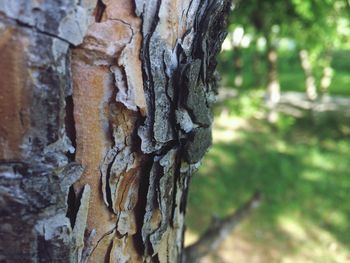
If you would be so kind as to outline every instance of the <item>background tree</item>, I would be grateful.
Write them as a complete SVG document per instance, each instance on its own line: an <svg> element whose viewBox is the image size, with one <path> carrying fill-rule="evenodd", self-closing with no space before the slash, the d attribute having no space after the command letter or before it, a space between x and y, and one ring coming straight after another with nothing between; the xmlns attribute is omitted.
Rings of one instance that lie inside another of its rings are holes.
<svg viewBox="0 0 350 263"><path fill-rule="evenodd" d="M276 118L276 112L273 110L278 102L280 97L280 84L278 78L277 64L278 58L277 48L278 46L278 33L283 23L288 23L288 18L295 14L294 6L292 5L290 1L259 1L252 0L248 1L239 1L234 9L233 17L243 17L240 21L245 28L253 27L255 38L263 37L266 43L265 54L267 65L267 81L266 85L267 91L267 104L271 110L269 117L273 122Z"/></svg>
<svg viewBox="0 0 350 263"><path fill-rule="evenodd" d="M234 54L233 60L234 70L233 75L234 73L234 84L236 88L238 88L242 87L243 83L243 71L242 73L243 68L242 49L242 44L244 37L244 32L243 28L239 27L236 27L233 31L228 37L230 39L232 50L233 48L233 56Z"/></svg>
<svg viewBox="0 0 350 263"><path fill-rule="evenodd" d="M225 36L225 20L230 9L230 1L146 1L110 0L84 1L62 0L50 2L19 0L10 2L0 0L0 69L1 75L0 118L2 122L0 132L1 187L0 252L1 261L16 262L180 262L183 252L184 214L191 173L195 170L211 141L211 117L210 108L215 90L215 57Z"/></svg>
<svg viewBox="0 0 350 263"><path fill-rule="evenodd" d="M338 22L341 17L343 12L339 6L340 2L335 0L323 1L304 1L292 0L298 16L294 18L292 22L284 27L287 35L296 41L299 50L299 54L301 65L305 75L305 83L306 93L309 99L314 100L317 96L317 85L316 74L319 70L321 72L320 89L321 93L326 93L330 84L332 75L331 62L332 57L331 52L337 45L339 39L338 28Z"/></svg>
<svg viewBox="0 0 350 263"><path fill-rule="evenodd" d="M254 59L252 64L254 77L257 80L255 84L258 88L259 78L257 73L259 66L257 52L258 42L264 46L266 66L267 68L266 72L268 95L268 104L275 105L278 101L279 96L278 65L277 67L279 45L280 41L287 40L295 45L298 50L302 68L305 75L305 86L308 97L312 100L317 97L317 85L322 93L326 93L331 83L333 72L331 68L332 52L336 49L342 49L346 48L345 43L347 43L344 30L348 22L347 15L346 2L338 0L316 1L307 1L291 0L282 2L256 1L238 1L234 7L232 15L234 22L230 27L233 30L243 26L245 33L251 40L250 46L255 51L250 54ZM261 40L266 40L263 44ZM233 51L234 54L238 52Z"/></svg>

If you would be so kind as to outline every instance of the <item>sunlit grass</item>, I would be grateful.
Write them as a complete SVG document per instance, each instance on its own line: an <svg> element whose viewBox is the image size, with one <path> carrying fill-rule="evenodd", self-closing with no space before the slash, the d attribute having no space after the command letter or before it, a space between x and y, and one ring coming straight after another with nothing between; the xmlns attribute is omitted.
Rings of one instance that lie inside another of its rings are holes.
<svg viewBox="0 0 350 263"><path fill-rule="evenodd" d="M350 125L349 119L339 123L329 120L318 123L307 119L297 120L287 116L282 116L276 125L269 124L259 118L261 109L261 96L247 91L238 98L217 107L215 111L217 115L214 125L214 144L204 160L198 174L194 176L190 193L187 223L189 230L196 235L200 234L208 225L213 214L223 216L233 211L257 189L261 191L264 197L263 205L234 232L215 257L221 262L326 262L350 262L350 137L347 131ZM238 259L234 261L222 261L230 257ZM220 114L222 109L226 111L221 117Z"/></svg>

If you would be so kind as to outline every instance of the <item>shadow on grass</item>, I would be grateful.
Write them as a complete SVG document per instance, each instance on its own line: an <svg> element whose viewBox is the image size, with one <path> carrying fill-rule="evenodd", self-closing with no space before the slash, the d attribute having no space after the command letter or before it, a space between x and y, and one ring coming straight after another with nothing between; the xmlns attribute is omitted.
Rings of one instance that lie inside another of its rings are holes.
<svg viewBox="0 0 350 263"><path fill-rule="evenodd" d="M205 158L199 172L193 177L190 195L187 222L188 229L199 234L205 229L214 213L223 216L231 212L246 200L256 189L260 190L264 198L262 205L249 220L245 228L251 233L251 240L256 243L265 242L265 237L259 238L258 230L273 237L271 239L274 244L285 243L289 253L296 252L298 244L292 243L290 234L281 228L281 218L290 218L303 228L309 236L318 234L308 230L310 225L328 233L345 246L350 248L350 143L341 130L348 130L341 125L333 123L317 123L310 126L310 120L296 121L290 128L281 131L264 123L263 132L259 131L237 130L241 135L240 139L227 143L218 143L214 145Z"/></svg>

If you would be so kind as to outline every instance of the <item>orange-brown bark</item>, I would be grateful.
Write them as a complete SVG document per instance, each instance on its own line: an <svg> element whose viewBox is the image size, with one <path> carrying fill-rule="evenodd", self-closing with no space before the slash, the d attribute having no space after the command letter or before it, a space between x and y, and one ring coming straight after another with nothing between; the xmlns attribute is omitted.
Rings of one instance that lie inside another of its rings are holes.
<svg viewBox="0 0 350 263"><path fill-rule="evenodd" d="M81 178L74 186L77 194L85 184L91 185L91 194L87 227L87 232L94 235L91 242L93 249L89 258L89 262L100 262L109 257L115 257L114 247L118 246L119 252L128 256L133 255L133 263L138 257L138 253L134 251L133 236L136 232L136 217L134 209L137 202L140 176L141 155L128 149L135 144L133 138L138 117L146 113L140 59L138 55L141 49L140 20L134 13L132 1L104 1L105 9L98 21L91 24L83 43L77 48L73 50L73 59L72 63L74 112L76 131L76 160L84 166L85 170ZM119 160L120 169L108 167L108 175L103 174L102 167L105 160L109 156L111 151L115 151L113 158ZM114 130L119 130L115 135Z"/></svg>
<svg viewBox="0 0 350 263"><path fill-rule="evenodd" d="M0 29L0 70L1 74L0 79L0 86L1 90L0 95L0 119L2 124L0 128L0 160L21 160L21 146L23 138L30 124L29 116L30 112L30 93L26 85L26 80L28 77L26 63L26 49L27 43L25 38L20 36L15 27L7 27L2 33Z"/></svg>

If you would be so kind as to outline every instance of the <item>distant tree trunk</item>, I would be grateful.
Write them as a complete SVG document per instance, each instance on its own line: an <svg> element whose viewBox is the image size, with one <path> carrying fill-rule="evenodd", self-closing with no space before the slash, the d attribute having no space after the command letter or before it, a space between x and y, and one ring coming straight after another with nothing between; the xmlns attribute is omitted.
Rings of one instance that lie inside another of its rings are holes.
<svg viewBox="0 0 350 263"><path fill-rule="evenodd" d="M0 117L1 121L0 132L0 262L180 262L182 256L186 200L191 174L196 168L211 142L211 118L210 109L215 91L215 57L225 36L226 18L230 9L230 1L116 0L58 0L54 1L0 0Z"/></svg>
<svg viewBox="0 0 350 263"><path fill-rule="evenodd" d="M323 71L320 84L320 90L323 96L329 93L329 88L331 84L333 75L333 71L331 67L329 66L327 66L323 68Z"/></svg>
<svg viewBox="0 0 350 263"><path fill-rule="evenodd" d="M317 91L315 79L312 70L312 68L309 56L308 51L304 49L303 49L299 51L300 62L301 60L301 65L305 75L305 81L306 93L307 97L311 100L315 100L317 97Z"/></svg>
<svg viewBox="0 0 350 263"><path fill-rule="evenodd" d="M280 99L280 85L278 77L277 64L278 54L275 46L268 37L266 37L267 47L267 104L270 110L269 114L268 115L268 119L270 122L274 122L278 119L278 114L275 108L278 103Z"/></svg>
<svg viewBox="0 0 350 263"><path fill-rule="evenodd" d="M259 52L256 50L253 52L252 67L254 78L254 83L256 87L260 87L262 84L261 64L261 60Z"/></svg>
<svg viewBox="0 0 350 263"><path fill-rule="evenodd" d="M234 80L234 84L236 88L241 88L243 84L243 77L242 73L243 65L242 55L242 51L240 46L234 46L233 50L234 60L234 72L235 76Z"/></svg>
<svg viewBox="0 0 350 263"><path fill-rule="evenodd" d="M236 27L233 31L229 36L231 41L231 45L233 52L233 59L234 79L234 86L237 88L241 88L243 84L243 79L242 70L243 66L242 51L242 43L244 36L244 29L240 27Z"/></svg>
<svg viewBox="0 0 350 263"><path fill-rule="evenodd" d="M262 66L260 54L258 48L258 39L256 39L255 44L255 48L253 52L252 63L252 67L254 79L254 83L256 87L260 87L262 84L262 74L261 70Z"/></svg>
<svg viewBox="0 0 350 263"><path fill-rule="evenodd" d="M321 79L320 84L320 90L323 96L329 93L329 88L331 84L333 75L333 71L331 65L332 57L330 52L328 51L326 54L324 61L324 65Z"/></svg>

